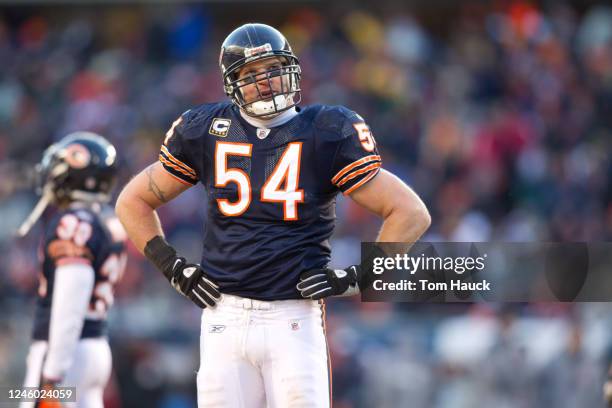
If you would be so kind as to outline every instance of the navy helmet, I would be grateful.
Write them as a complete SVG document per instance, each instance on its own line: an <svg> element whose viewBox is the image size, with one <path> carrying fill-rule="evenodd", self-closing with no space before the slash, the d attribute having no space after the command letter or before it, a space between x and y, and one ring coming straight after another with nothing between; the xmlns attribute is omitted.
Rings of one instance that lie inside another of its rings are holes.
<svg viewBox="0 0 612 408"><path fill-rule="evenodd" d="M56 200L66 199L92 201L108 201L116 178L117 168L117 156L115 147L103 137L95 133L82 131L77 131L66 136L56 143L47 148L40 163L37 167L39 191L49 187Z"/></svg>
<svg viewBox="0 0 612 408"><path fill-rule="evenodd" d="M251 23L241 26L228 35L222 44L219 63L222 72L225 94L230 96L233 102L249 115L255 117L270 118L298 104L301 98L299 83L301 72L298 59L293 52L286 38L276 29L268 25ZM246 64L270 58L278 58L281 66L273 66L264 72L242 78L237 77L239 72ZM245 100L243 93L243 87L254 83L259 95L252 100ZM262 93L258 82L267 80L271 93ZM273 89L271 79L276 77L281 77L281 89Z"/></svg>
<svg viewBox="0 0 612 408"><path fill-rule="evenodd" d="M37 180L37 191L41 196L39 202L18 230L18 235L24 236L40 216L49 203L62 203L74 201L97 202L106 202L110 200L117 173L117 156L115 147L103 137L95 133L82 131L78 131L70 134L48 147L43 154L41 162L36 166Z"/></svg>

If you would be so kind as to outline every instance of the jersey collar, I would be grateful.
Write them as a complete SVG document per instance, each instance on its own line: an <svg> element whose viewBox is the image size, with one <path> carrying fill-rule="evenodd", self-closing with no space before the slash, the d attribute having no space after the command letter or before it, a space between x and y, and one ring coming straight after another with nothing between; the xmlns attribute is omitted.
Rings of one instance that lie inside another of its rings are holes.
<svg viewBox="0 0 612 408"><path fill-rule="evenodd" d="M297 107L292 107L292 108L271 119L267 120L258 119L251 117L246 114L240 108L239 110L241 117L248 123L254 127L259 128L263 128L268 129L283 125L298 115Z"/></svg>

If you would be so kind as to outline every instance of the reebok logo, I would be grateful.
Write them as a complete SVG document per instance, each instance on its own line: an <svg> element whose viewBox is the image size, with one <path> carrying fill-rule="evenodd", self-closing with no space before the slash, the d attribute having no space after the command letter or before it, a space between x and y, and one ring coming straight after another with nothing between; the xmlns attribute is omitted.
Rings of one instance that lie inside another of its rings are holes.
<svg viewBox="0 0 612 408"><path fill-rule="evenodd" d="M226 326L222 325L209 325L209 333L220 333L224 331Z"/></svg>

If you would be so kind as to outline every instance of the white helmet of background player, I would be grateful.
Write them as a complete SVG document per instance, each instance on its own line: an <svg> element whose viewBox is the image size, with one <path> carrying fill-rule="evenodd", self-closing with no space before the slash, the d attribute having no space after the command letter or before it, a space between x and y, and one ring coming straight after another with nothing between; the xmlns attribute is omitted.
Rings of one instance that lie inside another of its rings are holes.
<svg viewBox="0 0 612 408"><path fill-rule="evenodd" d="M262 24L245 24L229 34L222 44L219 62L222 73L225 93L247 114L253 117L270 118L298 104L301 98L299 83L301 71L298 60L285 37L275 28ZM246 78L238 79L238 73L242 67L249 63L275 57L281 60L281 68L268 69L265 73L258 74L256 79L253 75ZM247 101L244 96L243 87L252 84L257 86L258 97ZM262 95L257 81L268 80L268 89L272 90L272 95ZM281 76L281 89L274 90L271 79Z"/></svg>
<svg viewBox="0 0 612 408"><path fill-rule="evenodd" d="M36 168L37 178L37 192L42 196L34 209L18 230L18 236L24 236L40 216L49 203L61 204L73 201L98 202L106 202L110 200L110 196L117 174L117 156L115 147L100 135L90 132L79 131L70 134L48 147L43 154L43 158Z"/></svg>

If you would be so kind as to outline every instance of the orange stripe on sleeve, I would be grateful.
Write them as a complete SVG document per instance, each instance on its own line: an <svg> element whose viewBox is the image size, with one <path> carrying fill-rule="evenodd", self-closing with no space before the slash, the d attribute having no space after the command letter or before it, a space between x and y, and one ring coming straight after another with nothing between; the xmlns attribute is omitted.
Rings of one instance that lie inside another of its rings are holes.
<svg viewBox="0 0 612 408"><path fill-rule="evenodd" d="M190 183L182 179L171 173L164 167L164 169L168 175L169 175L181 183L187 185L191 187L196 183Z"/></svg>
<svg viewBox="0 0 612 408"><path fill-rule="evenodd" d="M194 180L196 182L197 178L191 174L187 172L178 166L171 162L167 160L160 154L159 157L160 162L165 165L183 174L189 178Z"/></svg>
<svg viewBox="0 0 612 408"><path fill-rule="evenodd" d="M337 173L330 181L334 184L343 176L350 171L356 167L369 162L377 160L381 160L380 155L369 155L358 160L346 166Z"/></svg>
<svg viewBox="0 0 612 408"><path fill-rule="evenodd" d="M196 174L194 170L181 161L179 160L171 154L168 150L166 146L162 145L161 148L162 152L167 156L169 161L182 168L186 171L190 173L194 176L196 176Z"/></svg>
<svg viewBox="0 0 612 408"><path fill-rule="evenodd" d="M380 169L381 168L379 168L375 170L370 174L360 181L353 186L348 189L344 192L343 191L343 195L348 195L367 182L371 179L377 174L379 173Z"/></svg>
<svg viewBox="0 0 612 408"><path fill-rule="evenodd" d="M342 185L360 175L368 172L373 169L378 168L381 166L381 162L377 162L369 165L359 170L354 171L348 174L344 177L341 180L337 185L338 187L342 186Z"/></svg>

